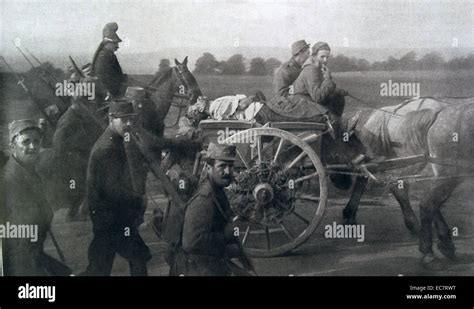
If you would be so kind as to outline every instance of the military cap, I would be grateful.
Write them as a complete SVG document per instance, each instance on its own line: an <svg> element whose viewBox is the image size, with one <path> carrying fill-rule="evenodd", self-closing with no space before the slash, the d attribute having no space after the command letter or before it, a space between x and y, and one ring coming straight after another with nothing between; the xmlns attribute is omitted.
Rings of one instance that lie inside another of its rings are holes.
<svg viewBox="0 0 474 309"><path fill-rule="evenodd" d="M146 97L146 92L144 88L140 87L127 87L125 95L126 98L130 100L144 100Z"/></svg>
<svg viewBox="0 0 474 309"><path fill-rule="evenodd" d="M31 119L24 119L20 120L16 120L8 124L10 142L24 131L30 129L35 129L41 132L41 129L39 125L38 121Z"/></svg>
<svg viewBox="0 0 474 309"><path fill-rule="evenodd" d="M131 101L127 99L114 99L111 103L109 109L109 115L115 118L118 118L138 115L134 112L134 108L133 105Z"/></svg>
<svg viewBox="0 0 474 309"><path fill-rule="evenodd" d="M299 40L295 42L294 42L291 47L292 55L294 56L304 49L304 48L309 47L310 43L309 45L305 40Z"/></svg>
<svg viewBox="0 0 474 309"><path fill-rule="evenodd" d="M312 47L312 54L315 55L316 55L319 50L329 50L330 52L330 48L328 44L328 43L319 41L321 42L319 42L315 43Z"/></svg>
<svg viewBox="0 0 474 309"><path fill-rule="evenodd" d="M118 29L118 27L117 23L113 22L109 22L111 23L106 24L104 28L103 29L103 37L104 41L117 42L122 42L122 41L118 36L116 33Z"/></svg>
<svg viewBox="0 0 474 309"><path fill-rule="evenodd" d="M233 161L237 160L236 155L236 147L235 145L225 144L216 144L212 142L210 142L208 148L204 157L204 160L208 161L209 160L214 160Z"/></svg>

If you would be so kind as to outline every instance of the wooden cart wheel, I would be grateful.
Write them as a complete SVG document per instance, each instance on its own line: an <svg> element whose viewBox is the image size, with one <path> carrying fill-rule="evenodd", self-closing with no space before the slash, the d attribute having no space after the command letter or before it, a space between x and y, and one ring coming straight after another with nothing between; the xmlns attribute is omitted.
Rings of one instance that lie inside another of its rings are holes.
<svg viewBox="0 0 474 309"><path fill-rule="evenodd" d="M234 169L234 182L228 190L231 207L235 214L235 223L239 237L245 250L249 256L258 257L269 257L281 255L295 249L306 241L312 234L318 226L326 209L328 189L325 170L319 157L306 141L286 131L275 128L263 127L241 131L223 141L237 146L237 153L240 160ZM319 135L309 134L314 137Z"/></svg>

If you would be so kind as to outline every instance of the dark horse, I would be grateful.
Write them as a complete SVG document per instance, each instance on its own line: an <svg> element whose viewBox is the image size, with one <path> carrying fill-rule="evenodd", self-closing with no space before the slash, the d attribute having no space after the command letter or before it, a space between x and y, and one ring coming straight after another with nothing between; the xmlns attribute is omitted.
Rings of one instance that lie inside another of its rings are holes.
<svg viewBox="0 0 474 309"><path fill-rule="evenodd" d="M175 59L176 66L173 67L161 74L156 76L145 88L150 98L155 103L157 115L164 124L164 120L170 109L175 103L179 108L183 108L184 106L194 104L198 97L202 95L202 93L194 76L187 67L188 57L185 57L182 63ZM183 100L190 102L188 104L182 105L176 101Z"/></svg>
<svg viewBox="0 0 474 309"><path fill-rule="evenodd" d="M391 175L403 176L420 172L427 164L431 165L434 177L426 194L420 201L420 215L421 227L411 207L408 195L408 188L406 184L401 188L395 184L390 186L390 190L401 206L406 225L412 233L419 233L419 249L423 255L422 261L424 266L430 269L440 269L442 265L433 253L432 244L432 228L433 222L438 239L438 248L445 257L455 260L455 247L451 238L451 232L440 211L440 207L448 200L454 190L466 177L456 177L474 172L474 163L472 155L474 151L474 129L471 125L474 121L474 100L470 99L460 100L443 100L431 98L423 98L398 105L383 108L388 113L379 111L360 112L352 119L355 135L376 155L382 155L388 158L398 158L424 154L428 159L413 166L395 170ZM357 177L350 200L343 212L345 222L350 224L355 222L356 211L368 180L363 177ZM401 116L393 117L389 113L396 113Z"/></svg>

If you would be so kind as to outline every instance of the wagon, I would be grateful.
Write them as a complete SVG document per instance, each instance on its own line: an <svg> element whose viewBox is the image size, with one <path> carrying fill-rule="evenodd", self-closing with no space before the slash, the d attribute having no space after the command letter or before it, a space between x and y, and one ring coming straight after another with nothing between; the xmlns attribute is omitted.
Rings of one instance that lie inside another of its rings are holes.
<svg viewBox="0 0 474 309"><path fill-rule="evenodd" d="M244 249L249 256L258 257L269 257L281 255L297 248L310 238L323 218L327 206L328 196L328 175L332 173L344 173L375 178L370 171L391 169L414 164L426 160L425 156L417 156L374 163L349 162L345 164L326 164L321 161L321 144L322 136L330 132L332 128L327 123L283 122L268 123L262 127L254 122L233 120L202 120L199 125L203 135L204 150L210 142L232 144L236 146L238 159L234 166L234 182L227 190L231 207L234 213L235 234L239 236ZM198 156L195 163L195 172L201 163Z"/></svg>

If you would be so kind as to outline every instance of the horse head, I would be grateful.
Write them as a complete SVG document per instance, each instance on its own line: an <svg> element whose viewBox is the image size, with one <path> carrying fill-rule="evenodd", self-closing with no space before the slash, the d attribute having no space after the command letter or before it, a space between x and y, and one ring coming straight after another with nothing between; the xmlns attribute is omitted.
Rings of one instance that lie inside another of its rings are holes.
<svg viewBox="0 0 474 309"><path fill-rule="evenodd" d="M147 88L152 94L150 98L154 101L157 106L157 111L164 118L168 112L174 99L180 99L190 102L186 105L190 105L195 103L198 97L202 95L202 93L196 80L192 73L189 70L187 66L188 58L186 56L182 62L180 62L175 58L175 66L157 76L147 87Z"/></svg>
<svg viewBox="0 0 474 309"><path fill-rule="evenodd" d="M189 70L187 66L188 60L187 55L181 63L175 58L175 67L176 73L179 79L186 88L188 96L190 100L191 104L194 104L199 96L202 96L202 91L201 91L195 78Z"/></svg>

